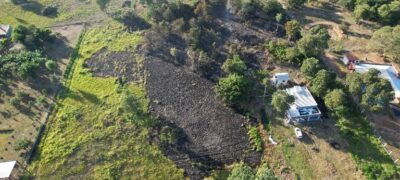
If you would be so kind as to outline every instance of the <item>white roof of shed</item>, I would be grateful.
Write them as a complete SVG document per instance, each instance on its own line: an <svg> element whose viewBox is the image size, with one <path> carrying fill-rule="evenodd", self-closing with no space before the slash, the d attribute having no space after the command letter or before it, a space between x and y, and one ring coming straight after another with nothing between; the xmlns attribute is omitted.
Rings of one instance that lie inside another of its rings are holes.
<svg viewBox="0 0 400 180"><path fill-rule="evenodd" d="M294 87L286 89L287 93L290 95L294 96L295 100L294 104L292 104L298 108L307 107L314 107L318 105L317 103L311 94L307 87L295 86Z"/></svg>
<svg viewBox="0 0 400 180"><path fill-rule="evenodd" d="M380 77L383 78L387 79L391 84L393 88L395 93L395 97L400 97L400 80L397 76L397 72L393 66L392 65L388 65L370 64L363 63L361 64L357 64L355 67L355 71L361 73L365 73L370 69L376 69L380 71Z"/></svg>
<svg viewBox="0 0 400 180"><path fill-rule="evenodd" d="M273 79L279 80L283 80L288 81L289 79L289 74L287 73L275 73L273 77Z"/></svg>
<svg viewBox="0 0 400 180"><path fill-rule="evenodd" d="M7 162L4 162L0 163L0 178L6 178L10 177L12 170L13 170L16 163L16 161L11 161Z"/></svg>
<svg viewBox="0 0 400 180"><path fill-rule="evenodd" d="M7 35L7 34L10 29L10 25L0 25L0 35Z"/></svg>

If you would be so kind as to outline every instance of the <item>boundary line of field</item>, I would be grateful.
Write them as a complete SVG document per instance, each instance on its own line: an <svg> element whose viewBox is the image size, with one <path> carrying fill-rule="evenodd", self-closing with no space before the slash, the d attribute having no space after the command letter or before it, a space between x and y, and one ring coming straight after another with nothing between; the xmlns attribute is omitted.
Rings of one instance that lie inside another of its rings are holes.
<svg viewBox="0 0 400 180"><path fill-rule="evenodd" d="M84 36L86 32L86 24L83 24L83 29L80 34L78 41L72 53L71 52L70 60L68 63L63 75L63 79L62 82L58 83L56 90L53 97L55 105L51 104L50 103L49 107L46 112L47 113L45 116L45 120L41 125L37 134L35 140L33 144L28 152L25 157L25 161L22 165L26 167L29 164L36 149L42 138L44 131L45 133L47 123L51 115L55 112L57 112L57 106L58 101L62 99L61 93L62 94L68 92L68 88L70 84L74 68L76 63L75 63L77 58L79 58L79 50Z"/></svg>

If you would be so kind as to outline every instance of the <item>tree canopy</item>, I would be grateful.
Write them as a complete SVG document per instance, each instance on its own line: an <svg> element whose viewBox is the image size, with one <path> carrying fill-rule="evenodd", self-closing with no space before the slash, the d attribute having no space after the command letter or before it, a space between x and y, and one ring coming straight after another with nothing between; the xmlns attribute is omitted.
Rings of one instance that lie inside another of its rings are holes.
<svg viewBox="0 0 400 180"><path fill-rule="evenodd" d="M300 34L301 26L300 28L300 23L298 21L294 20L289 20L291 21L286 22L285 27L285 29L288 39L292 39L296 37Z"/></svg>
<svg viewBox="0 0 400 180"><path fill-rule="evenodd" d="M246 70L246 66L244 62L240 59L239 55L234 55L233 57L228 59L223 63L222 68L224 72L229 74L234 73L242 74Z"/></svg>
<svg viewBox="0 0 400 180"><path fill-rule="evenodd" d="M319 60L315 58L308 58L304 60L302 65L300 69L300 70L303 74L309 78L313 78L317 73L318 71L322 69L322 66Z"/></svg>
<svg viewBox="0 0 400 180"><path fill-rule="evenodd" d="M400 25L394 27L386 26L374 32L368 44L368 49L380 53L398 63L400 63Z"/></svg>
<svg viewBox="0 0 400 180"><path fill-rule="evenodd" d="M241 163L237 165L232 169L230 176L229 175L228 180L246 180L255 179L255 175L253 170L247 165L243 163Z"/></svg>
<svg viewBox="0 0 400 180"><path fill-rule="evenodd" d="M321 69L312 80L310 90L316 95L320 97L324 97L327 93L330 88L331 87L332 87L335 82L335 78L336 78L334 73L331 73L324 69Z"/></svg>
<svg viewBox="0 0 400 180"><path fill-rule="evenodd" d="M293 104L295 100L294 97L289 95L286 91L283 90L279 90L272 94L272 99L271 103L273 107L277 112L282 113L288 110L289 109L291 104Z"/></svg>
<svg viewBox="0 0 400 180"><path fill-rule="evenodd" d="M16 76L22 79L25 79L29 77L34 77L36 76L36 72L40 66L44 64L47 60L39 51L22 51L20 52L13 52L9 53L4 56L0 57L0 77L9 78L13 76Z"/></svg>
<svg viewBox="0 0 400 180"><path fill-rule="evenodd" d="M309 57L314 56L318 56L322 54L327 47L328 49L328 42L330 38L329 34L327 30L321 26L317 25L312 28L307 32L303 33L303 37L298 41L297 46L300 52L306 56Z"/></svg>
<svg viewBox="0 0 400 180"><path fill-rule="evenodd" d="M345 106L346 100L346 95L343 91L342 89L335 89L331 91L325 96L325 103L326 107L330 110L336 110L341 108Z"/></svg>
<svg viewBox="0 0 400 180"><path fill-rule="evenodd" d="M225 103L229 105L233 105L238 104L244 101L248 95L248 93L250 89L250 83L248 79L244 76L240 75L236 74L232 74L227 77L223 78L221 78L217 85L216 90L217 94Z"/></svg>

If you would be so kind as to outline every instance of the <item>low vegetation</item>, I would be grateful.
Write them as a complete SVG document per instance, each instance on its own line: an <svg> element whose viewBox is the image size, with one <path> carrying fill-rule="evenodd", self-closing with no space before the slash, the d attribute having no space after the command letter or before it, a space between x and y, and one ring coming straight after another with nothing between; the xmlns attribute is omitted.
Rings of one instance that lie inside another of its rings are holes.
<svg viewBox="0 0 400 180"><path fill-rule="evenodd" d="M129 83L123 86L124 92L117 91L119 85L113 77L106 78L94 77L83 66L84 61L105 46L111 51L132 50L142 39L139 33L124 33L119 25L113 25L113 28L106 29L102 28L93 29L84 34L80 47L79 54L68 88L70 90L64 92L59 100L60 105L56 108L47 128L32 164L33 171L39 178L60 178L75 177L83 175L98 179L125 177L135 177L140 179L169 177L173 179L179 179L183 176L182 171L177 169L173 163L162 154L155 145L151 145L148 141L148 136L150 128L146 122L154 121L147 113L148 102L143 84Z"/></svg>

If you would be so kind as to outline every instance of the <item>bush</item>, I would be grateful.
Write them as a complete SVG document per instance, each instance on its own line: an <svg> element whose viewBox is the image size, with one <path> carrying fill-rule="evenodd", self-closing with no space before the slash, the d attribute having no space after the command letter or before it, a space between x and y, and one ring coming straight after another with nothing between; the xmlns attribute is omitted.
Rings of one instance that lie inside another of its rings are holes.
<svg viewBox="0 0 400 180"><path fill-rule="evenodd" d="M244 62L240 59L239 55L234 55L233 57L228 59L223 63L222 68L223 69L225 73L232 74L232 73L243 74L246 69L246 66Z"/></svg>
<svg viewBox="0 0 400 180"><path fill-rule="evenodd" d="M319 60L315 58L308 58L304 60L302 65L300 69L300 70L302 73L303 74L310 79L312 79L316 75L318 71L322 69L322 66Z"/></svg>
<svg viewBox="0 0 400 180"><path fill-rule="evenodd" d="M54 71L56 69L57 65L55 62L56 61L51 60L47 60L45 64L45 67L50 71Z"/></svg>
<svg viewBox="0 0 400 180"><path fill-rule="evenodd" d="M255 179L255 175L253 170L247 165L242 162L241 163L235 166L231 172L230 177L229 175L228 180L250 180Z"/></svg>
<svg viewBox="0 0 400 180"><path fill-rule="evenodd" d="M16 142L16 145L15 143L13 147L14 149L14 150L18 151L23 149L27 149L29 146L31 142L27 139L25 138L23 139L21 139Z"/></svg>
<svg viewBox="0 0 400 180"><path fill-rule="evenodd" d="M260 134L257 128L255 127L250 127L248 131L249 138L253 146L253 149L257 151L257 152L261 152L263 149L263 142Z"/></svg>
<svg viewBox="0 0 400 180"><path fill-rule="evenodd" d="M54 6L45 6L47 7L43 8L42 13L42 15L51 17L59 15L58 14L58 8Z"/></svg>
<svg viewBox="0 0 400 180"><path fill-rule="evenodd" d="M274 16L279 13L284 13L284 10L281 4L276 0L266 0L263 7L263 11L266 12L266 13Z"/></svg>
<svg viewBox="0 0 400 180"><path fill-rule="evenodd" d="M247 99L250 89L250 81L245 77L241 75L236 74L232 74L228 76L228 77L220 79L220 80L217 85L216 90L218 96L223 100L225 104L232 105L236 105L241 103Z"/></svg>
<svg viewBox="0 0 400 180"><path fill-rule="evenodd" d="M10 100L10 104L14 106L15 107L17 107L19 105L20 101L17 97L12 97Z"/></svg>

